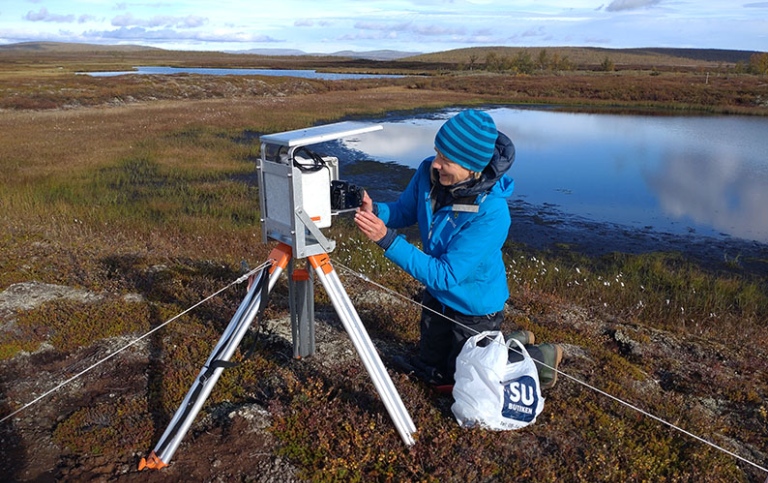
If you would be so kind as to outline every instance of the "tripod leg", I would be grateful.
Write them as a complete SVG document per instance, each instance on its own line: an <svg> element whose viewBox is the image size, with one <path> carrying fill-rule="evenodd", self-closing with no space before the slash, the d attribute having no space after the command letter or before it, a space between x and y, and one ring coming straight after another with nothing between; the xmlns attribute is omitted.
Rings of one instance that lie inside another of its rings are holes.
<svg viewBox="0 0 768 483"><path fill-rule="evenodd" d="M341 320L365 366L397 429L405 444L410 446L415 443L413 436L416 428L399 395L369 336L330 262L328 254L307 257L329 296Z"/></svg>
<svg viewBox="0 0 768 483"><path fill-rule="evenodd" d="M308 268L297 268L290 262L288 271L289 287L289 297L291 316L291 323L293 343L293 356L298 359L313 355L315 351L315 342L314 299L313 280L311 272Z"/></svg>
<svg viewBox="0 0 768 483"><path fill-rule="evenodd" d="M264 269L260 274L258 282L251 285L247 294L194 382L153 451L146 459L142 458L138 468L141 472L144 468L160 469L168 465L172 457L220 376L259 311L262 297L266 297L285 268L290 258L290 247L281 244L269 254L273 264L270 274Z"/></svg>

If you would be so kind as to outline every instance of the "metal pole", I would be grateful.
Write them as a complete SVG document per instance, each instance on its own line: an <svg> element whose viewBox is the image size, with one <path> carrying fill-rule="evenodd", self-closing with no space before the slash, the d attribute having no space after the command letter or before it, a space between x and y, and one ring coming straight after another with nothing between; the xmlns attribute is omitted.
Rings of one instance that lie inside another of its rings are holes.
<svg viewBox="0 0 768 483"><path fill-rule="evenodd" d="M290 306L294 357L298 359L314 355L315 351L314 293L311 272L305 268L296 268L293 261L289 266L289 300Z"/></svg>
<svg viewBox="0 0 768 483"><path fill-rule="evenodd" d="M398 432L406 445L412 445L416 442L413 437L416 428L399 395L369 336L330 262L327 254L308 256L311 264L329 296L342 322L366 368L395 425Z"/></svg>
<svg viewBox="0 0 768 483"><path fill-rule="evenodd" d="M262 283L254 283L233 317L228 326L177 410L161 438L150 455L140 461L138 468L141 472L144 468L159 469L167 466L203 405L224 369L224 366L217 366L210 372L213 363L228 362L258 313L261 297L267 294L258 293ZM262 271L259 277L269 277L267 284L267 291L271 291L290 258L290 248L285 245L280 245L269 255L273 263L270 275Z"/></svg>

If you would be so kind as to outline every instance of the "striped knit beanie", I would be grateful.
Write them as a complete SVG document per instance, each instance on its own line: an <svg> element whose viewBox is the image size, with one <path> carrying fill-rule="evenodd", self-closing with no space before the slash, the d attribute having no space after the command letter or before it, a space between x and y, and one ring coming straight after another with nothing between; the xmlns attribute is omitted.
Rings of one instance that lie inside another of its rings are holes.
<svg viewBox="0 0 768 483"><path fill-rule="evenodd" d="M490 115L484 112L470 109L461 112L445 122L438 132L435 139L435 148L448 159L474 172L482 172L492 158L498 133L494 122Z"/></svg>

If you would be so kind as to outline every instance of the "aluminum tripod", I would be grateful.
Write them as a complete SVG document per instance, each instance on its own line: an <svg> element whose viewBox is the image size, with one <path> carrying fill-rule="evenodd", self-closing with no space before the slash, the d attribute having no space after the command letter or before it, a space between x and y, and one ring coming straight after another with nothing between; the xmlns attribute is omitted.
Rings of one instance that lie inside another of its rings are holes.
<svg viewBox="0 0 768 483"><path fill-rule="evenodd" d="M160 469L167 466L224 369L250 326L260 311L262 304L291 260L291 247L281 242L270 254L269 261L272 265L269 271L263 270L248 292L172 419L164 433L150 455L140 461L138 469ZM400 436L406 445L413 445L416 428L356 311L330 262L329 256L325 253L308 256L309 263L325 288L344 327L349 335L392 419ZM294 339L298 331L294 323ZM304 292L301 297L312 292ZM291 310L296 305L292 301Z"/></svg>

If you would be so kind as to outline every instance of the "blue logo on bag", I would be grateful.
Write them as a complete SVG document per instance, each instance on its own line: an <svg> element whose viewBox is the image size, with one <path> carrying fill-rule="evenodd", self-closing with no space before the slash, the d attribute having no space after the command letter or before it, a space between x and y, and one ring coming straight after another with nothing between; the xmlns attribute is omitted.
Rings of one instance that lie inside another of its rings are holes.
<svg viewBox="0 0 768 483"><path fill-rule="evenodd" d="M538 396L536 388L536 382L531 376L523 376L518 378L504 382L504 403L501 413L503 417L524 422L530 422L534 420L536 416L536 409L538 405Z"/></svg>

